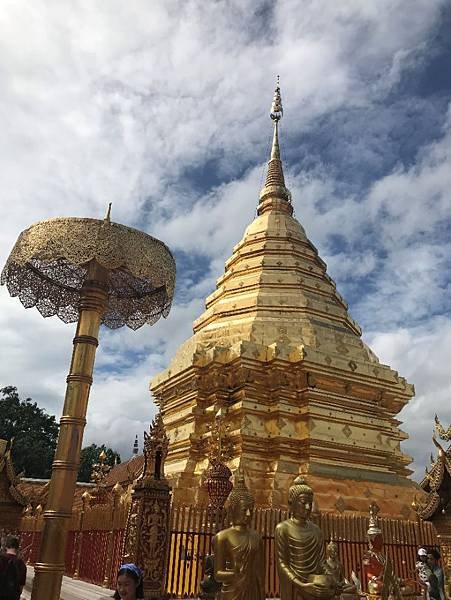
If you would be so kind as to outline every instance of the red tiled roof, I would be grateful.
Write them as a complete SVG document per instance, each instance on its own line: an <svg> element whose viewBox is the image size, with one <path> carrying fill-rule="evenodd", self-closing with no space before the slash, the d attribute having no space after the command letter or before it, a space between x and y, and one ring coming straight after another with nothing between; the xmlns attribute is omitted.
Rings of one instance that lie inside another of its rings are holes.
<svg viewBox="0 0 451 600"><path fill-rule="evenodd" d="M122 485L130 483L139 475L143 468L144 464L144 455L135 455L130 459L113 467L106 477L104 483L108 486L114 486L117 482Z"/></svg>
<svg viewBox="0 0 451 600"><path fill-rule="evenodd" d="M143 469L144 461L144 456L142 455L135 455L130 459L113 467L104 480L104 483L107 487L114 486L117 482L124 486L134 481ZM34 479L22 479L16 488L24 495L27 500L33 498L37 504L41 504L45 505L48 493L48 486L49 480ZM93 484L77 482L74 497L73 509L81 508L82 504L82 495L87 490L92 492Z"/></svg>

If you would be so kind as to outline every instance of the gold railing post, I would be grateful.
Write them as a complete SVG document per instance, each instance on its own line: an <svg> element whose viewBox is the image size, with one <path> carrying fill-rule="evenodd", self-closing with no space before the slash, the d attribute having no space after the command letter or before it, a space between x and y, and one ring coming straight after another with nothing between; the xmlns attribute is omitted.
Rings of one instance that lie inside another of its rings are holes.
<svg viewBox="0 0 451 600"><path fill-rule="evenodd" d="M30 560L33 558L33 551L36 537L37 519L36 511L29 517L33 519L33 525L31 541L31 547L29 555L27 562L29 564L33 564L35 563Z"/></svg>
<svg viewBox="0 0 451 600"><path fill-rule="evenodd" d="M80 513L79 530L77 533L75 551L75 567L73 577L74 580L79 578L80 565L81 559L81 552L83 540L83 530L85 513L90 507L89 503L92 496L86 490L82 496L82 509Z"/></svg>
<svg viewBox="0 0 451 600"><path fill-rule="evenodd" d="M112 546L116 529L116 517L117 509L120 503L122 493L124 491L122 487L118 482L112 489L113 495L113 504L112 508L111 529L108 535L107 549L105 569L105 575L102 587L108 588L110 584L110 579L112 564Z"/></svg>
<svg viewBox="0 0 451 600"><path fill-rule="evenodd" d="M105 284L107 272L96 261L91 261L88 274L81 293L80 304L80 311L67 385L63 414L60 420L60 429L57 448L53 465L47 507L44 514L44 525L39 558L35 565L35 574L31 599L36 600L58 600L65 567L65 553L67 533L67 524L71 516L83 434L86 421L86 414L101 320L107 304L107 290Z"/></svg>
<svg viewBox="0 0 451 600"><path fill-rule="evenodd" d="M40 504L36 507L33 518L34 520L33 527L32 546L31 548L29 564L34 565L36 561L36 557L37 553L35 549L36 543L36 536L38 528L39 522L42 512L42 505ZM41 534L42 537L42 531Z"/></svg>

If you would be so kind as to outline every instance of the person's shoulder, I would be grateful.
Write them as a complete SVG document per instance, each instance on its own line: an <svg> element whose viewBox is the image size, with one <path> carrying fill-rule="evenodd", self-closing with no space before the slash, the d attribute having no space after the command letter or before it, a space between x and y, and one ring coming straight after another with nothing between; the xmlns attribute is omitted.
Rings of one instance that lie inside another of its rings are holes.
<svg viewBox="0 0 451 600"><path fill-rule="evenodd" d="M7 555L7 559L18 566L26 568L26 564L24 560L19 556L12 554L11 555Z"/></svg>

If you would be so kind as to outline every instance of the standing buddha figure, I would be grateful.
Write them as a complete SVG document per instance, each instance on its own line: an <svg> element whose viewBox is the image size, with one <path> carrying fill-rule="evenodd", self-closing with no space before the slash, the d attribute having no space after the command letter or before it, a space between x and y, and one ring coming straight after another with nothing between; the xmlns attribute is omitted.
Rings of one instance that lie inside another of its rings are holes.
<svg viewBox="0 0 451 600"><path fill-rule="evenodd" d="M289 490L289 497L288 501L291 517L277 525L275 533L276 547L276 560L280 583L280 600L331 600L336 594L338 586L335 576L325 573L324 539L320 528L310 521L313 501L313 491L307 484L303 477L299 476L295 480Z"/></svg>
<svg viewBox="0 0 451 600"><path fill-rule="evenodd" d="M254 498L246 486L243 471L239 469L235 478L235 484L228 501L229 515L233 526L219 532L215 537L215 579L223 584L219 598L223 600L265 600L265 590L264 586L265 574L265 566L263 542L260 534L249 528L254 506Z"/></svg>

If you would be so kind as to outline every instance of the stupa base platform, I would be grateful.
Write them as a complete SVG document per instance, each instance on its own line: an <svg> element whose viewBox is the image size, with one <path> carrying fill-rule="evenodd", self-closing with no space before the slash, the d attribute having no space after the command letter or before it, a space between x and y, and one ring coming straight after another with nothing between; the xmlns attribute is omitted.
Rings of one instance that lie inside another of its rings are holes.
<svg viewBox="0 0 451 600"><path fill-rule="evenodd" d="M309 472L305 474L309 484L314 489L316 508L322 512L331 512L335 514L353 514L367 516L369 504L374 501L380 506L380 516L415 521L416 515L412 508L413 496L420 496L423 492L414 481L397 475L345 468L339 469L322 465L310 465L324 472L320 474ZM246 477L255 497L256 506L263 507L287 508L287 500L288 490L294 478L298 475L298 471L291 473L278 473L273 477L263 476L246 469ZM167 477L173 489L174 504L206 506L208 502L207 492L202 486L201 477L186 473Z"/></svg>

